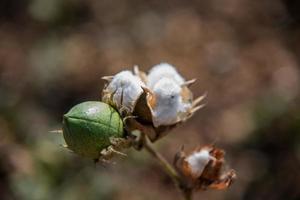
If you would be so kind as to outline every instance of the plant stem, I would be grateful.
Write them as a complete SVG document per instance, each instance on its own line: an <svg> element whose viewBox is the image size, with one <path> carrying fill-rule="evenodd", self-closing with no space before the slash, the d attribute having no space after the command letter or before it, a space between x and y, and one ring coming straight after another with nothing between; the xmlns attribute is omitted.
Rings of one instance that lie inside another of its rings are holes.
<svg viewBox="0 0 300 200"><path fill-rule="evenodd" d="M185 200L192 200L192 190L191 189L187 189L185 190L181 190Z"/></svg>
<svg viewBox="0 0 300 200"><path fill-rule="evenodd" d="M185 187L182 180L176 171L170 163L158 152L154 149L150 143L146 139L144 143L144 148L154 157L158 160L160 164L168 175L170 176L176 186L181 192L184 198L184 200L192 200L192 191L189 189Z"/></svg>

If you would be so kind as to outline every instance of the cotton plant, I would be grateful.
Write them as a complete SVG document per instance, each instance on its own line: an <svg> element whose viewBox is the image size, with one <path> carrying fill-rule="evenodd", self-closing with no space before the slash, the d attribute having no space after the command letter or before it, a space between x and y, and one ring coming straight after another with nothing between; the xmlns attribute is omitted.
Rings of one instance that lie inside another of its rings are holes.
<svg viewBox="0 0 300 200"><path fill-rule="evenodd" d="M194 113L205 105L201 103L205 96L203 95L194 99L193 94L189 88L195 81L195 79L187 80L177 71L175 67L167 63L162 63L152 67L148 73L143 72L135 65L133 71L128 70L122 71L112 76L106 76L102 78L107 81L102 92L102 101L94 101L84 102L73 107L69 112L64 115L62 132L66 143L65 147L81 156L93 159L96 162L109 162L114 155L125 155L122 151L127 148L133 147L138 150L144 149L156 158L174 182L182 192L184 199L191 199L193 192L197 190L214 189L225 189L230 186L235 177L235 172L231 170L227 172L223 172L222 167L224 163L224 151L211 146L199 147L191 153L186 155L183 150L177 153L174 158L174 167L170 164L152 147L151 143L155 142L168 134L170 130L181 124L194 115Z"/></svg>

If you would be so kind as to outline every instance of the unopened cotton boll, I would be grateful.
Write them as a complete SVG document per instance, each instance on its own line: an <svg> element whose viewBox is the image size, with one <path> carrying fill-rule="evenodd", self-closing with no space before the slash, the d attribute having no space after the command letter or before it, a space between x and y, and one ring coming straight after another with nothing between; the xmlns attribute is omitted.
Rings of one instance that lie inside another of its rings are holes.
<svg viewBox="0 0 300 200"><path fill-rule="evenodd" d="M155 85L152 92L155 97L155 105L152 105L153 123L155 127L157 127L163 125L170 125L174 124L178 122L178 113L185 108L181 107L183 106L181 102L181 90L180 86L173 80L165 77L161 79L155 84Z"/></svg>
<svg viewBox="0 0 300 200"><path fill-rule="evenodd" d="M150 89L154 88L156 83L161 79L163 78L167 78L171 79L177 84L180 86L185 82L184 78L181 76L173 66L167 63L160 63L162 64L155 65L149 72L148 76L148 80L147 84Z"/></svg>
<svg viewBox="0 0 300 200"><path fill-rule="evenodd" d="M204 169L208 163L212 158L210 155L208 150L205 149L198 152L196 152L192 154L185 158L185 160L188 164L191 171L191 174L195 177L200 177Z"/></svg>
<svg viewBox="0 0 300 200"><path fill-rule="evenodd" d="M122 71L114 76L112 80L105 89L105 97L108 93L108 95L111 99L113 103L117 108L118 110L122 109L126 109L131 112L133 111L136 102L139 97L143 91L141 86L145 86L143 82L141 81L139 77L135 76L131 71Z"/></svg>

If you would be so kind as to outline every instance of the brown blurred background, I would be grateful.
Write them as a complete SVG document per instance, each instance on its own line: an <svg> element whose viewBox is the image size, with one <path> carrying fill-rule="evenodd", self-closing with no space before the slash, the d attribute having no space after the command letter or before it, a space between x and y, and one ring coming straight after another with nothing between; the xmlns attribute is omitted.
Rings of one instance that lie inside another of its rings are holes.
<svg viewBox="0 0 300 200"><path fill-rule="evenodd" d="M60 128L63 113L79 102L99 99L104 82L99 78L104 75L110 75L131 67L136 64L146 71L155 64L165 61L177 66L179 71L188 79L197 78L197 83L191 88L196 96L208 91L207 106L196 114L193 118L172 132L156 144L157 148L170 160L183 143L188 151L197 146L216 142L217 146L226 149L227 166L236 169L239 178L228 191L208 191L197 193L196 199L228 200L237 199L300 199L300 66L300 3L296 0L196 0L186 1L172 0L160 1L74 0L0 0L0 200L46 200L50 199L77 200L87 199L124 200L148 200L159 199L170 200L179 199L179 195L169 178L164 174L152 158L143 152L127 151L129 158L118 158L115 164L104 167L100 165L95 167L91 161L79 157L62 148L63 140L61 135L51 133L47 131Z"/></svg>

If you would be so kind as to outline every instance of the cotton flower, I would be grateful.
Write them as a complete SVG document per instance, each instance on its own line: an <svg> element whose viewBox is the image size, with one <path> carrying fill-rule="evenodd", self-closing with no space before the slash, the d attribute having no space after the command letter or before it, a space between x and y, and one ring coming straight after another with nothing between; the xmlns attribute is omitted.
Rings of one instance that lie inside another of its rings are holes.
<svg viewBox="0 0 300 200"><path fill-rule="evenodd" d="M137 100L143 91L142 87L145 87L145 85L138 76L136 76L130 71L123 71L110 78L111 82L107 85L103 91L103 96L102 100L111 104L115 106L119 111L121 110L125 110L128 112L132 112L135 106L135 104Z"/></svg>

